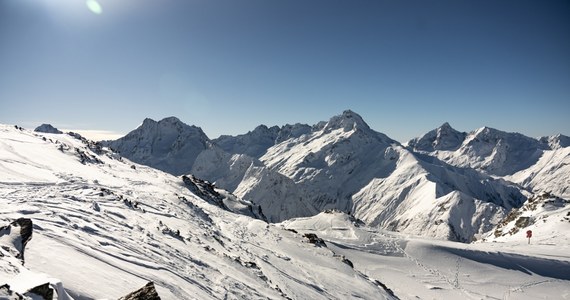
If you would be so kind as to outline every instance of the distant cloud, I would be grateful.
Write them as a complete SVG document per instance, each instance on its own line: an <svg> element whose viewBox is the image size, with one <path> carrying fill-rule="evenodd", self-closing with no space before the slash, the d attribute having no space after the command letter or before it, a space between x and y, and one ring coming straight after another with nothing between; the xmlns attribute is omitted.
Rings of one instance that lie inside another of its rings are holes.
<svg viewBox="0 0 570 300"><path fill-rule="evenodd" d="M62 131L67 132L73 132L78 133L84 137L91 140L95 141L108 140L112 140L117 139L124 136L125 135L117 132L102 130L87 130L65 129L61 129Z"/></svg>

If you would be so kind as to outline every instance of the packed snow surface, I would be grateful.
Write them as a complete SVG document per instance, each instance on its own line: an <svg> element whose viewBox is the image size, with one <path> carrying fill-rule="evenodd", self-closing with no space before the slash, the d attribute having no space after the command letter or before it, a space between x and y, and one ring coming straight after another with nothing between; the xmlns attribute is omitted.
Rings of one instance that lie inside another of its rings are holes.
<svg viewBox="0 0 570 300"><path fill-rule="evenodd" d="M548 232L541 232L541 237L528 244L524 233L515 234L508 240L467 244L413 237L392 232L368 228L363 226L355 219L341 212L328 212L313 217L288 220L282 223L284 227L302 233L314 233L325 241L329 249L351 261L355 270L383 282L401 299L570 299L570 249L568 236L549 235ZM568 232L570 223L566 222L559 232Z"/></svg>

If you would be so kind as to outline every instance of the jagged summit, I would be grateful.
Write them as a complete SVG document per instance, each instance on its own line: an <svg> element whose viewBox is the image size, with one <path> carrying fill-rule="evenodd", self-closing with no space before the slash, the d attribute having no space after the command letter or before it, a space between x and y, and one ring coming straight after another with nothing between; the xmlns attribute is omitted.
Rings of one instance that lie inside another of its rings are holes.
<svg viewBox="0 0 570 300"><path fill-rule="evenodd" d="M356 129L367 130L371 130L367 123L364 121L360 115L350 110L345 110L342 114L332 117L326 124L323 129L326 131L336 130L341 128L345 131Z"/></svg>
<svg viewBox="0 0 570 300"><path fill-rule="evenodd" d="M63 132L54 127L50 124L42 124L34 129L35 132L49 133L56 134L62 134Z"/></svg>
<svg viewBox="0 0 570 300"><path fill-rule="evenodd" d="M544 144L547 144L550 148L554 150L555 149L565 148L570 146L570 137L560 134L556 134L558 135L549 136L545 136L540 138L539 141Z"/></svg>
<svg viewBox="0 0 570 300"><path fill-rule="evenodd" d="M439 127L427 133L421 137L412 139L408 142L408 146L414 150L419 151L425 151L429 152L439 150L455 150L461 146L467 134L464 132L460 132L456 130L447 122L445 122Z"/></svg>
<svg viewBox="0 0 570 300"><path fill-rule="evenodd" d="M212 147L212 143L200 127L188 125L184 123L175 117L167 117L157 122L147 117L140 126L123 137L114 141L106 141L105 144L111 147L130 159L136 162L148 165L161 170L177 175L181 175L186 173L191 169L194 162L199 153L208 148Z"/></svg>

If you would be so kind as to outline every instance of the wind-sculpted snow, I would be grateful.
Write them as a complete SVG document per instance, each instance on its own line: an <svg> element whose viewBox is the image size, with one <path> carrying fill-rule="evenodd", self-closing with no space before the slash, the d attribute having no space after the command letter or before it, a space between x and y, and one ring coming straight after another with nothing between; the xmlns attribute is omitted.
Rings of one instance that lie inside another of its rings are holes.
<svg viewBox="0 0 570 300"><path fill-rule="evenodd" d="M26 267L35 272L44 272L60 280L71 297L79 299L118 299L153 281L159 296L163 299L330 299L393 299L381 285L351 268L327 248L315 247L299 235L263 221L228 211L229 206L246 203L207 184L196 181L197 192L208 199L203 199L191 191L182 179L129 161L105 148L93 150L88 141L69 135L40 134L0 125L0 219L6 221L26 217L34 221L34 237L26 245ZM14 287L30 281L8 268L0 268L0 279ZM96 157L100 163L82 161L77 149L90 157ZM220 206L215 199L222 199L226 208Z"/></svg>
<svg viewBox="0 0 570 300"><path fill-rule="evenodd" d="M284 227L302 234L313 234L324 240L328 248L338 256L351 261L355 270L370 277L381 281L401 299L541 299L565 299L570 293L570 260L567 254L570 245L566 236L554 235L545 236L535 243L527 244L524 234L513 236L507 241L503 240L490 243L479 242L472 244L464 244L419 238L367 227L353 217L340 212L331 211L308 218L291 219L282 223Z"/></svg>

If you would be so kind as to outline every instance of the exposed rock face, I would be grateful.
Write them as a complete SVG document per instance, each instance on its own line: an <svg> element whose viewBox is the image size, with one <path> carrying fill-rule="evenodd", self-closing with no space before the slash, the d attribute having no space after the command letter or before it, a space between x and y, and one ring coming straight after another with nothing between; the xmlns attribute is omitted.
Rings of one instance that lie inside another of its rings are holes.
<svg viewBox="0 0 570 300"><path fill-rule="evenodd" d="M236 213L245 215L265 221L267 221L267 219L263 213L261 207L249 201L246 201L227 191L218 189L210 182L200 179L190 174L191 175L183 175L182 179L186 187L192 192L208 202L224 209Z"/></svg>
<svg viewBox="0 0 570 300"><path fill-rule="evenodd" d="M307 233L303 235L303 236L308 239L308 242L313 244L318 247L327 247L326 244L323 239L318 237L316 234L312 233Z"/></svg>
<svg viewBox="0 0 570 300"><path fill-rule="evenodd" d="M24 261L24 251L25 247L29 240L31 240L32 234L33 225L31 220L26 218L20 218L7 225L0 228L0 245L5 249L7 249L15 254L14 256Z"/></svg>
<svg viewBox="0 0 570 300"><path fill-rule="evenodd" d="M145 286L140 289L118 299L121 300L159 300L161 299L156 290L153 282L148 282Z"/></svg>
<svg viewBox="0 0 570 300"><path fill-rule="evenodd" d="M51 288L49 283L45 283L45 284L40 285L33 288L24 294L28 296L32 297L32 299L37 299L37 297L40 297L46 300L53 300L54 290ZM32 296L36 296L36 298L34 297Z"/></svg>
<svg viewBox="0 0 570 300"><path fill-rule="evenodd" d="M49 133L56 134L62 134L63 132L54 127L50 124L42 124L34 129L35 132Z"/></svg>

